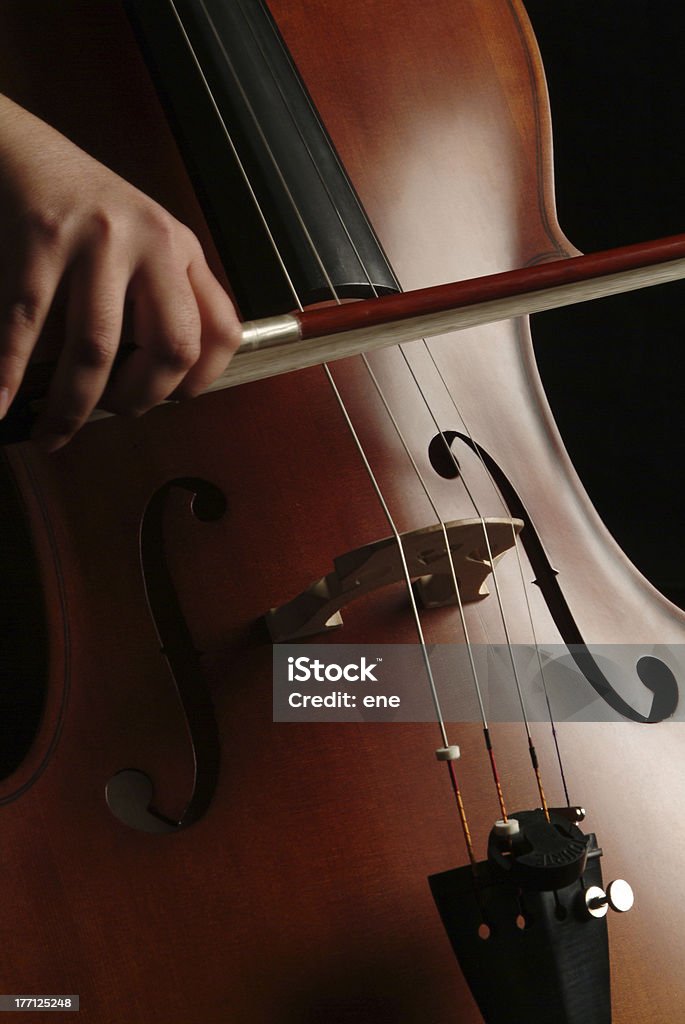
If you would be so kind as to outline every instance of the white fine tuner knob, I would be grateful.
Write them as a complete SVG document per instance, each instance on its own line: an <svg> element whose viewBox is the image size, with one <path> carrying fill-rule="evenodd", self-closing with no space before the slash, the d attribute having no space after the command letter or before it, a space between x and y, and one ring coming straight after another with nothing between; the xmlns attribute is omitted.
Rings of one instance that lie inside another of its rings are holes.
<svg viewBox="0 0 685 1024"><path fill-rule="evenodd" d="M450 745L445 747L439 748L436 751L436 758L440 761L452 761L460 758L460 748L456 745Z"/></svg>
<svg viewBox="0 0 685 1024"><path fill-rule="evenodd" d="M599 886L591 886L585 891L584 898L587 911L590 915L596 918L601 918L606 915L609 907L617 912L627 912L632 908L634 901L634 896L632 888L628 882L622 879L616 879L607 886L606 894Z"/></svg>
<svg viewBox="0 0 685 1024"><path fill-rule="evenodd" d="M518 835L520 831L520 824L516 818L510 818L506 820L501 819L496 821L494 825L494 833L498 838L507 839L512 839Z"/></svg>

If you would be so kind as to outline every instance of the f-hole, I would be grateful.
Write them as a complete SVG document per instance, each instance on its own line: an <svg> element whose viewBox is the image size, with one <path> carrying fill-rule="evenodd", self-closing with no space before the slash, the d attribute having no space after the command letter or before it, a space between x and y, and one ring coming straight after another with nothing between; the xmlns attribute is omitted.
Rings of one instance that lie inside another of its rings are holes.
<svg viewBox="0 0 685 1024"><path fill-rule="evenodd" d="M142 518L140 534L140 563L149 608L185 719L194 765L193 792L180 819L170 818L154 805L154 785L146 774L136 769L124 769L113 776L106 788L106 799L113 814L129 826L145 832L175 832L197 821L206 812L215 791L219 768L220 748L218 729L210 695L193 640L182 613L166 557L163 535L163 515L170 491L181 489L188 497L188 512L203 523L220 519L226 508L225 498L216 486L198 478L185 477L171 480L158 489L149 501Z"/></svg>
<svg viewBox="0 0 685 1024"><path fill-rule="evenodd" d="M488 452L469 437L457 431L445 431L431 439L428 452L433 469L445 479L456 479L460 473L457 459L450 454L456 442L464 444L480 458L497 486L511 516L522 520L524 524L520 539L535 575L534 583L540 588L551 615L577 667L602 699L621 716L629 720L649 724L661 722L675 714L679 701L678 684L671 670L658 658L647 656L640 658L636 665L637 674L643 685L654 695L649 715L643 715L624 700L607 679L587 647L558 582L558 573L551 564L541 540L521 499L506 475Z"/></svg>

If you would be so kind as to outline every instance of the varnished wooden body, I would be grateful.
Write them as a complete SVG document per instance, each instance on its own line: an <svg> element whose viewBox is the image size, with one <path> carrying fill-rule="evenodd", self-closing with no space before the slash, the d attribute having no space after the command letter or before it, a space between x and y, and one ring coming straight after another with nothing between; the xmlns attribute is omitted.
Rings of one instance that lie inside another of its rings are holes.
<svg viewBox="0 0 685 1024"><path fill-rule="evenodd" d="M42 572L50 634L50 681L43 727L25 763L0 785L3 840L2 991L80 992L82 1019L90 1024L247 1024L479 1022L431 901L425 877L466 859L447 780L432 756L440 736L434 727L392 725L272 725L271 650L258 618L325 572L332 557L386 536L389 530L320 368L149 414L143 422L94 424L59 455L44 459L28 445L8 451L7 461L21 488ZM416 287L515 267L574 251L559 231L554 215L548 116L539 61L524 14L508 1L352 5L277 1L271 7L403 286ZM466 421L523 495L587 641L622 644L682 643L684 617L651 589L615 546L594 513L564 453L535 371L526 323L475 329L457 345L442 340L433 348ZM637 891L637 909L610 925L616 1024L666 1024L678 1019L684 996L679 954L685 860L673 820L684 794L681 725L562 726L559 731L574 801L585 805L604 852L604 877L627 876ZM0 22L5 48L2 86L206 233L118 4L5 3ZM189 750L144 597L137 552L139 519L149 498L167 479L185 475L205 477L225 491L229 511L217 524L196 523L181 500L169 510L165 540L182 607L211 685L222 739L222 768L216 799L203 821L174 836L149 836L128 829L109 814L102 791L120 768L143 768L157 781L156 803L170 815L181 813L190 786ZM362 366L349 361L334 372L401 531L422 528L435 518ZM431 472L426 449L436 431L398 352L375 357L378 376L446 519L473 515L462 487ZM414 642L415 634L401 586L363 599L346 617L344 641ZM459 771L479 853L498 810L477 724L451 730L463 749ZM534 807L537 798L520 725L493 730L509 807ZM455 412L420 344L407 351L444 429L461 429ZM515 561L502 562L500 578L514 641L530 642L530 629ZM502 642L499 612L491 597L468 614L473 641ZM485 514L502 515L502 506L474 456L460 459ZM548 728L534 727L551 802L562 803ZM447 642L460 635L455 612L439 609L425 620L430 641ZM538 639L554 643L559 637L536 587L529 588Z"/></svg>

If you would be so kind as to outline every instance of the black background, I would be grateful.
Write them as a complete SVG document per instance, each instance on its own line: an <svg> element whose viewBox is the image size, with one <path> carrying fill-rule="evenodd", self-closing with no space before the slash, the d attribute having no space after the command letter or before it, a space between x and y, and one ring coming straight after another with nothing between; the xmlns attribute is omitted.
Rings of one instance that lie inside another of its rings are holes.
<svg viewBox="0 0 685 1024"><path fill-rule="evenodd" d="M524 0L540 45L548 81L554 130L557 207L562 228L574 244L584 252L685 232L685 199L682 186L685 151L683 132L685 61L685 17L682 6L670 0L631 2L612 0ZM681 421L685 392L683 347L685 286L680 282L535 317L533 329L544 383L569 452L599 512L622 547L659 589L685 607L685 544L683 539L682 480L685 446Z"/></svg>

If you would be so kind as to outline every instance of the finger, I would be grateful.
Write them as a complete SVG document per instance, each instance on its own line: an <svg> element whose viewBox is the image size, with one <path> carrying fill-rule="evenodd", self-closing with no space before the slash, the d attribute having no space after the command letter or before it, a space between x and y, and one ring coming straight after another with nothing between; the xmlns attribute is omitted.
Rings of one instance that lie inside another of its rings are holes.
<svg viewBox="0 0 685 1024"><path fill-rule="evenodd" d="M63 261L52 252L35 251L14 276L10 275L0 294L0 419L5 414L17 392L55 296L63 270Z"/></svg>
<svg viewBox="0 0 685 1024"><path fill-rule="evenodd" d="M128 293L133 302L133 326L136 348L116 370L105 394L105 406L112 411L124 414L138 415L169 397L196 362L200 354L200 317L196 301L185 270L155 262L140 269Z"/></svg>
<svg viewBox="0 0 685 1024"><path fill-rule="evenodd" d="M241 338L241 326L232 302L213 274L205 261L201 252L188 266L188 277L194 293L201 320L201 352L197 361L174 392L174 398L188 398L200 393L222 374L239 345Z"/></svg>
<svg viewBox="0 0 685 1024"><path fill-rule="evenodd" d="M67 443L88 418L103 395L120 342L125 298L129 275L128 265L106 250L84 252L70 270L66 338L49 390L46 409L37 422L33 436L45 449L52 451Z"/></svg>

